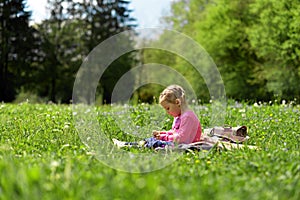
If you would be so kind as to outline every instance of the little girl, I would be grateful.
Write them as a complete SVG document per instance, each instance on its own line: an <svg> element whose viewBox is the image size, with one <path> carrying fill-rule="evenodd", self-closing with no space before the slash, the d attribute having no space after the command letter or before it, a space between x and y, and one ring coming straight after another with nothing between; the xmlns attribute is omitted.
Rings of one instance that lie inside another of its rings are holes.
<svg viewBox="0 0 300 200"><path fill-rule="evenodd" d="M168 131L153 131L153 138L148 138L143 141L138 143L122 142L114 139L115 144L120 147L124 146L139 145L143 145L146 147L154 148L159 147L163 147L167 145L171 146L175 143L176 144L187 144L196 142L200 141L201 133L201 126L198 118L193 111L188 108L185 97L185 93L184 89L180 86L176 85L170 85L160 94L159 98L159 102L161 106L165 109L168 114L174 117L174 120L172 125L172 129Z"/></svg>

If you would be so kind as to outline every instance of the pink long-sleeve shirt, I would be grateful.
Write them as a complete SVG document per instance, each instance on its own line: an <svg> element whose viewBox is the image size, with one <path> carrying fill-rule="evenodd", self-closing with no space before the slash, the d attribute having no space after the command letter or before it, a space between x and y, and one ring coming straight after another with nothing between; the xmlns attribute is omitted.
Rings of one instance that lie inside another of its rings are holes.
<svg viewBox="0 0 300 200"><path fill-rule="evenodd" d="M175 117L172 126L172 130L164 132L161 132L160 136L160 140L167 141L173 141L180 144L183 143L187 144L200 141L200 139L202 132L201 125L198 118L193 111L186 111L181 115L177 117Z"/></svg>

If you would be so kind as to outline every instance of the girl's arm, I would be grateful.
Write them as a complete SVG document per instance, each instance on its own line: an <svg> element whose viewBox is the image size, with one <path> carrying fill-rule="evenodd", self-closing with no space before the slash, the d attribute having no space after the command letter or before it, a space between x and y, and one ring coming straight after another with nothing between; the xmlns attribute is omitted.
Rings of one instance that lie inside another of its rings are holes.
<svg viewBox="0 0 300 200"><path fill-rule="evenodd" d="M170 133L170 131L153 131L153 137L157 139L167 141L167 137Z"/></svg>
<svg viewBox="0 0 300 200"><path fill-rule="evenodd" d="M169 139L171 139L170 136L172 136L174 132L175 131L169 130L171 131L161 131L159 137L160 140L167 141L174 141Z"/></svg>

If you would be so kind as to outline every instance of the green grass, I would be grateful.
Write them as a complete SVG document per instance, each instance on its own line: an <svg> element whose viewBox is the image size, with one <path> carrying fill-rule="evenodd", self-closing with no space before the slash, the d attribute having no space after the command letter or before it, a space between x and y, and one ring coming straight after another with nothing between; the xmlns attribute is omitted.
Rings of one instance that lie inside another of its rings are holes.
<svg viewBox="0 0 300 200"><path fill-rule="evenodd" d="M198 199L289 199L300 199L300 193L300 155L299 151L300 133L300 105L260 105L259 107L243 105L229 105L227 111L226 124L237 125L245 125L249 126L250 144L259 146L261 150L257 151L248 149L227 151L210 151L203 158L203 152L186 153L173 163L163 169L147 173L138 174L122 172L108 167L100 162L81 141L72 119L72 107L64 105L0 104L0 199ZM107 107L97 108L99 122L101 121L101 130L106 133L108 137L115 137L125 140L130 140L136 138L128 134L118 126ZM155 116L151 116L149 110L157 108L147 105L139 105L131 108L131 118L136 126L149 126L149 118L154 120ZM209 117L210 105L203 106L193 106L202 123L203 129L209 125ZM171 122L165 118L153 128L169 128ZM121 111L122 107L114 108Z"/></svg>

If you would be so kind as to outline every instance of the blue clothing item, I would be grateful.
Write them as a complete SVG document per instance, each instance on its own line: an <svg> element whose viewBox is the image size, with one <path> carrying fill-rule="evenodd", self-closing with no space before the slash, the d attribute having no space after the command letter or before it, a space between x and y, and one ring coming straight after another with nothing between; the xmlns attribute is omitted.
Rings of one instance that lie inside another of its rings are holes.
<svg viewBox="0 0 300 200"><path fill-rule="evenodd" d="M146 142L144 146L148 148L151 148L164 147L168 145L169 146L174 146L174 143L169 141L158 140L158 139L152 137L150 138L145 139Z"/></svg>

